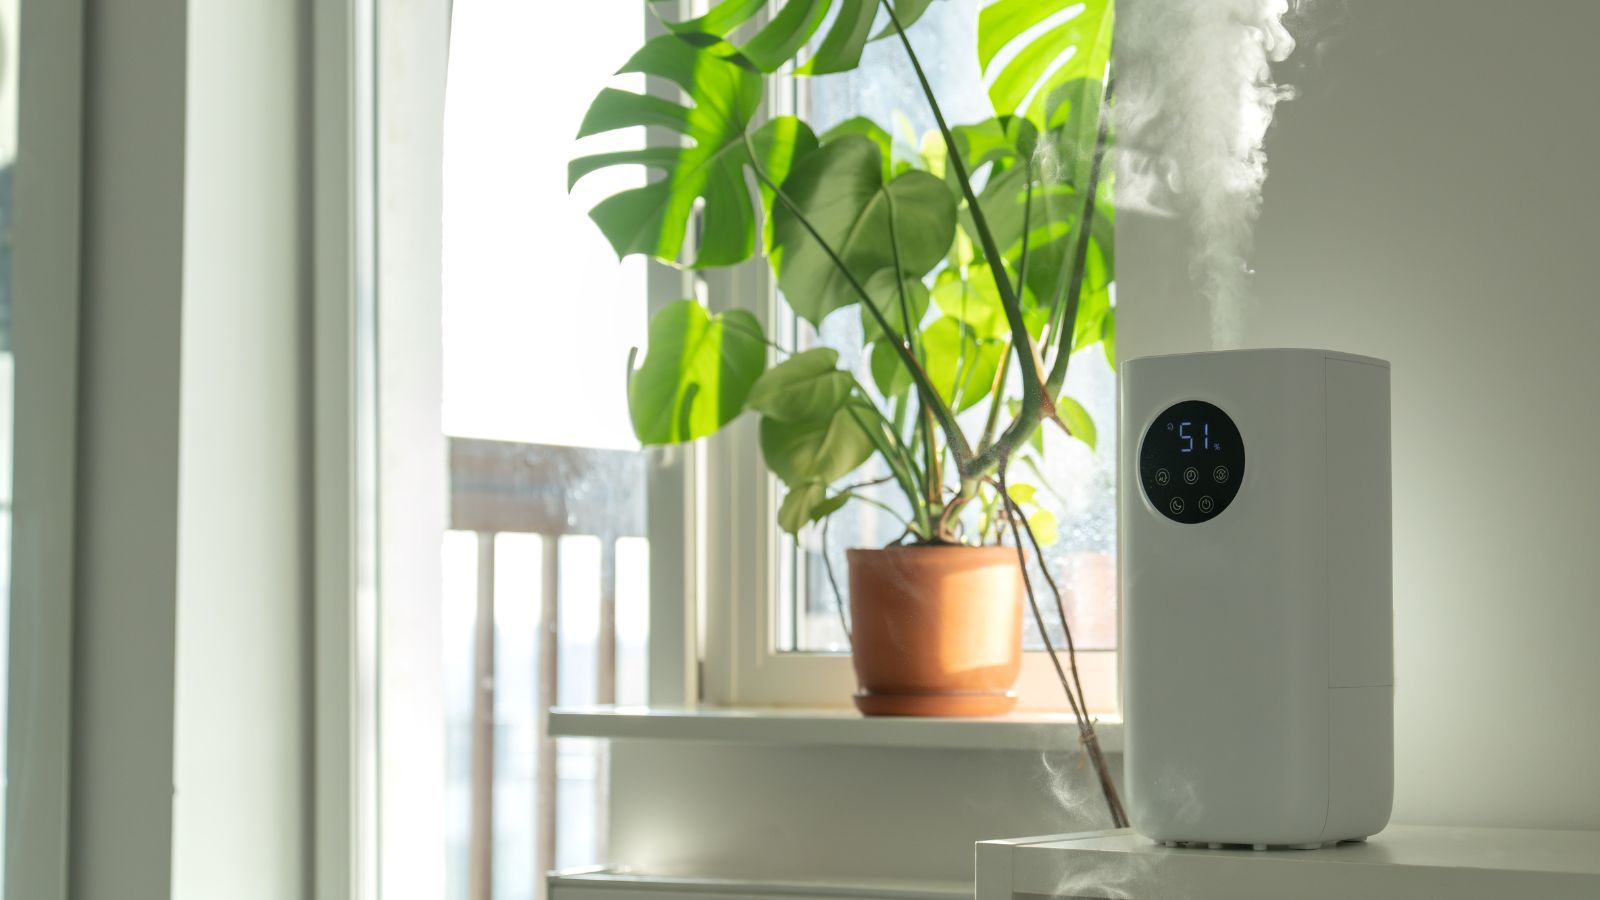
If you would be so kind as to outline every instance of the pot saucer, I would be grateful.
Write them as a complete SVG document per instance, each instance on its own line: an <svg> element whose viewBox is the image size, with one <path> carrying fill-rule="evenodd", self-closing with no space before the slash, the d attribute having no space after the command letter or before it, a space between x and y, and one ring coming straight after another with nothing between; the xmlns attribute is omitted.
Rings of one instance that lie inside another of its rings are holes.
<svg viewBox="0 0 1600 900"><path fill-rule="evenodd" d="M862 713L869 716L976 717L1002 715L1013 710L1017 703L1016 692L963 692L912 694L877 694L863 691L855 694L854 703Z"/></svg>

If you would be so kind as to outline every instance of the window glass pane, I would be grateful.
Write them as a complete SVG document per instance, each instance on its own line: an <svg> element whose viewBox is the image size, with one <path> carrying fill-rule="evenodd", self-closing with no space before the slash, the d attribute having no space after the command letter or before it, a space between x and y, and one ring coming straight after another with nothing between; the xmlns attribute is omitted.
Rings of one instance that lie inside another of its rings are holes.
<svg viewBox="0 0 1600 900"><path fill-rule="evenodd" d="M572 139L592 98L606 85L639 88L611 75L643 41L643 5L637 0L600 0L555 4L508 0L456 0L453 13L445 134L444 340L444 429L446 434L548 444L637 450L624 403L628 349L645 345L645 262L637 255L621 262L586 213L599 199L644 181L638 167L616 166L588 175L569 195L566 182L567 161L578 154L642 147L643 133L633 129L595 136L575 145Z"/></svg>
<svg viewBox="0 0 1600 900"><path fill-rule="evenodd" d="M451 438L451 531L445 535L444 668L449 755L448 895L508 897L542 897L539 872L602 861L604 749L600 742L549 738L540 711L547 706L643 700L648 549L642 530L644 464L627 415L625 381L630 348L645 346L646 264L636 257L621 263L586 213L600 198L644 181L632 166L602 170L567 192L567 161L578 154L642 147L642 131L619 132L573 142L589 102L607 84L639 88L612 76L644 40L646 5L636 0L551 4L512 0L458 0L453 4L444 139L443 429ZM493 617L492 642L483 644L485 610Z"/></svg>
<svg viewBox="0 0 1600 900"><path fill-rule="evenodd" d="M1060 585L1079 649L1113 648L1116 640L1115 526L1116 376L1097 345L1073 357L1066 392L1082 403L1099 427L1096 450L1048 426L1038 473L1014 461L1009 480L1034 484L1043 503L1059 520L1059 540L1045 550L1045 560ZM831 518L826 533L813 526L788 543L779 567L778 645L791 652L846 651L847 647L838 606L848 590L845 550L851 547L877 547L896 541L903 534L907 503L892 484L862 490L888 510L856 501ZM819 134L852 117L866 116L892 133L897 157L911 158L924 143L938 139L934 118L901 45L893 39L869 43L858 70L804 80L798 88L797 104ZM950 124L979 122L993 115L972 48L976 40L978 0L947 0L933 5L908 33ZM815 332L791 318L784 338L802 346L819 343L839 350L842 364L853 368L864 386L873 384L863 350L860 318L851 311L831 316ZM969 436L982 433L987 401L959 416ZM874 481L889 473L876 456L849 481ZM1028 649L1044 649L1030 616L1024 639ZM1058 625L1051 636L1061 645Z"/></svg>

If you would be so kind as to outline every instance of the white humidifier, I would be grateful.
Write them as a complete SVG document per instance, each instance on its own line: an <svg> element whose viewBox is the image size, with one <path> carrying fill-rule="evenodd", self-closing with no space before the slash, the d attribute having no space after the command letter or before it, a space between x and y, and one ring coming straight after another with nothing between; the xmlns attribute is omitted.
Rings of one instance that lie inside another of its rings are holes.
<svg viewBox="0 0 1600 900"><path fill-rule="evenodd" d="M1367 837L1385 827L1391 810L1393 708L1389 366L1382 360L1319 350L1275 349L1199 353L1134 359L1122 366L1122 444L1121 546L1126 786L1133 829L1160 842L1307 848Z"/></svg>

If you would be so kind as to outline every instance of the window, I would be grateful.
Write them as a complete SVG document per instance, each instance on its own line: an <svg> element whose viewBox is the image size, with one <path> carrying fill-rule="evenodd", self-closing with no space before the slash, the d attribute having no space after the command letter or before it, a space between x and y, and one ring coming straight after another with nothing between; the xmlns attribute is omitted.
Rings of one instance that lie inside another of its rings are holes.
<svg viewBox="0 0 1600 900"><path fill-rule="evenodd" d="M356 426L343 451L354 459L357 609L354 614L359 730L350 779L357 782L357 882L370 899L543 897L543 872L604 858L605 749L598 741L555 738L547 728L549 707L646 701L652 560L645 501L648 484L687 472L682 460L645 456L631 433L625 394L629 348L643 345L653 270L640 259L621 264L585 215L597 198L626 186L627 173L604 173L568 196L565 165L587 104L644 37L648 7L636 0L551 4L481 0L376 9L366 0L347 22L319 7L319 13L349 33L351 111L330 111L356 121L353 147L329 146L321 167L349 165L355 299L349 336L328 365L352 370ZM640 145L643 133L623 133L583 142L592 152ZM570 35L545 52L528 53L529 35ZM331 334L347 326L330 314L318 326Z"/></svg>
<svg viewBox="0 0 1600 900"><path fill-rule="evenodd" d="M648 269L640 257L619 263L601 234L585 224L589 206L643 176L616 169L600 174L569 194L564 174L587 104L643 39L646 9L636 0L535 5L511 0L458 0L452 9L443 148L442 430L449 440L450 522L442 542L442 668L446 738L446 897L533 897L546 869L589 864L602 857L605 747L597 740L550 738L542 711L551 706L644 702L649 550L644 529L645 460L633 435L626 406L626 361L645 338ZM581 142L588 153L642 146L643 133L620 133ZM558 52L528 53L529 35L575 37L548 44Z"/></svg>
<svg viewBox="0 0 1600 900"><path fill-rule="evenodd" d="M753 415L698 445L641 452L625 406L630 350L645 348L648 313L682 297L755 310L785 342L838 346L858 366L860 337L843 315L812 331L783 314L765 261L693 275L634 257L621 263L586 215L593 204L644 175L610 168L567 190L566 162L578 154L637 148L665 137L629 131L570 141L598 90L627 83L613 74L653 27L640 0L536 4L513 0L456 0L440 17L411 23L396 14L356 23L376 36L376 112L358 136L374 164L374 299L355 324L370 348L356 396L371 424L371 481L360 485L373 519L372 704L368 753L375 812L377 898L542 896L541 872L605 859L605 745L551 734L547 709L595 704L689 703L846 706L855 686L823 560L842 572L845 546L886 544L898 535L893 510L861 504L835 522L826 557L817 531L781 540L774 521L777 493L758 452ZM1098 450L1047 432L1040 488L1059 491L1062 539L1046 561L1062 574L1095 710L1114 707L1116 629L1113 562L1114 377L1098 348L1075 359L1068 387L1102 426ZM857 73L799 83L776 103L802 105L821 127L861 113L900 123L902 143L914 150L933 126L924 101L908 84L899 47L880 41ZM930 60L947 59L939 47L971 41L976 0L946 0L913 33ZM976 74L942 62L933 74L957 121L987 118L989 106ZM1054 674L1041 654L1030 654L1021 690L1031 708L1063 708ZM546 38L546 52L528 53L529 34Z"/></svg>
<svg viewBox="0 0 1600 900"><path fill-rule="evenodd" d="M708 585L708 603L741 607L709 615L708 695L715 701L749 704L841 705L853 690L839 601L848 604L845 549L886 545L901 536L905 501L888 485L864 491L883 506L852 502L824 528L810 525L796 540L780 534L751 504L707 507L711 554L727 553L708 564L714 580L721 571L737 572L726 586ZM1115 373L1098 345L1073 356L1066 391L1083 405L1099 427L1095 449L1047 427L1036 471L1013 465L1012 480L1035 483L1044 506L1057 517L1058 541L1046 549L1046 561L1060 584L1094 710L1106 712L1116 709L1116 388ZM777 113L796 109L819 133L858 115L894 125L895 154L911 160L939 134L902 48L892 39L869 44L858 70L809 79L776 79ZM949 122L977 122L993 114L974 55L941 49L973 45L979 0L949 0L933 5L909 33ZM754 305L786 346L830 346L870 386L858 317L841 313L824 320L820 332L797 319L777 298L765 261L755 260L736 276L710 279L711 306L726 297L759 297ZM712 450L718 471L747 467L745 498L754 493L773 510L782 489L762 471L750 433L737 428L715 438L733 446ZM1032 616L1025 625L1025 648L1030 651L1020 689L1024 708L1053 709L1066 707ZM888 473L876 455L850 482L870 482ZM986 403L962 414L962 424L981 432ZM1049 626L1056 647L1063 646L1060 625ZM741 533L753 527L765 530L759 537ZM735 520L718 523L719 511Z"/></svg>

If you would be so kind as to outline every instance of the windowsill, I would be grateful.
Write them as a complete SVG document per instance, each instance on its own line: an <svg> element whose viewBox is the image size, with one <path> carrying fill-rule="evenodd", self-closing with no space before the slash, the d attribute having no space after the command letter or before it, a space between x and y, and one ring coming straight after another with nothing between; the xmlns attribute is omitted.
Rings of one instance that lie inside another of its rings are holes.
<svg viewBox="0 0 1600 900"><path fill-rule="evenodd" d="M714 877L662 876L617 872L599 868L590 870L553 873L550 883L555 898L615 897L623 891L679 897L747 896L814 898L818 897L869 898L876 900L959 900L972 898L972 885L968 882L952 883L875 878L842 880L816 879L804 881Z"/></svg>
<svg viewBox="0 0 1600 900"><path fill-rule="evenodd" d="M851 709L675 707L671 708L590 706L552 708L549 725L551 736L654 740L681 740L732 743L899 748L1044 751L1072 749L1079 743L1072 715L1026 712L991 718L865 717ZM1106 752L1119 753L1123 746L1121 717L1097 716L1098 739Z"/></svg>

